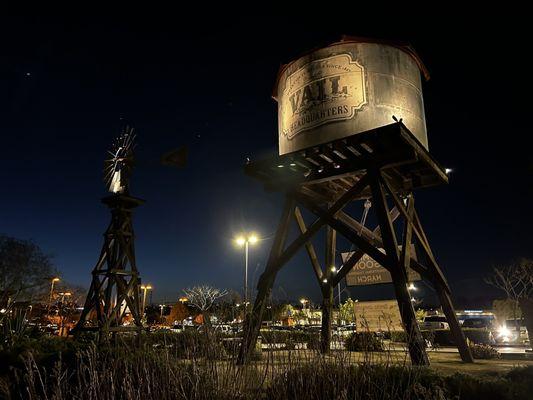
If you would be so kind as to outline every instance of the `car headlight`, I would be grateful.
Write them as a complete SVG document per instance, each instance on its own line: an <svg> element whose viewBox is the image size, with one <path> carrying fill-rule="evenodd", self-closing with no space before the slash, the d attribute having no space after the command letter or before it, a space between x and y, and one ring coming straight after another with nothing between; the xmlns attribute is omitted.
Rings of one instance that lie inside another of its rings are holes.
<svg viewBox="0 0 533 400"><path fill-rule="evenodd" d="M505 326L501 326L498 330L498 335L500 338L509 340L509 339L512 335L510 330L506 327Z"/></svg>

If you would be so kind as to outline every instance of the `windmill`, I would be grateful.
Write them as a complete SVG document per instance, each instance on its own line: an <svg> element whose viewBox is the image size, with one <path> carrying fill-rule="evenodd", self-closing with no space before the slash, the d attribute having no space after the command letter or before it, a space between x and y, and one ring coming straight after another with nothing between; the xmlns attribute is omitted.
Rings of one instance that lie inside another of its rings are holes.
<svg viewBox="0 0 533 400"><path fill-rule="evenodd" d="M132 223L132 210L145 202L129 195L129 180L134 163L135 134L133 129L126 127L114 142L109 152L109 158L104 161L104 180L106 187L111 194L101 200L111 209L111 221L104 235L104 243L98 260L92 272L92 281L80 319L74 329L74 333L85 331L98 331L103 339L111 333L127 331L140 331L142 327L142 314L140 296L140 286L141 282L136 264L134 246L134 235Z"/></svg>

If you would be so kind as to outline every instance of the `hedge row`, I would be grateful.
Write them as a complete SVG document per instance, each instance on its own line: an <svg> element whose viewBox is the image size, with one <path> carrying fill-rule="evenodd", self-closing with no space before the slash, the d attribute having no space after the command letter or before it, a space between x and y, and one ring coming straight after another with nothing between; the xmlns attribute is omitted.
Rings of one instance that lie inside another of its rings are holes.
<svg viewBox="0 0 533 400"><path fill-rule="evenodd" d="M437 329L435 330L425 330L421 331L425 339L431 342L442 346L455 345L451 331L446 329ZM493 337L490 331L482 328L462 328L466 338L472 342L478 344L485 344L489 345L494 343ZM385 332L385 338L389 339L394 342L406 342L407 337L406 332L402 331Z"/></svg>

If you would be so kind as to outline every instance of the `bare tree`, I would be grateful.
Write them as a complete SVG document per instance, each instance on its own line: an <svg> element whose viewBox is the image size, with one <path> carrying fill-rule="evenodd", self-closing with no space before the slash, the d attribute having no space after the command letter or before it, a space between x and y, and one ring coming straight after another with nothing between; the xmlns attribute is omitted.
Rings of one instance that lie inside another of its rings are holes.
<svg viewBox="0 0 533 400"><path fill-rule="evenodd" d="M492 274L485 279L487 283L505 292L507 298L513 301L515 307L514 314L516 316L516 310L519 304L522 311L530 337L533 337L533 260L526 259L522 259L517 262L508 266L498 267L494 267Z"/></svg>
<svg viewBox="0 0 533 400"><path fill-rule="evenodd" d="M40 247L31 241L18 239L1 235L0 238L0 302L4 308L7 308L16 301L38 299L46 296L47 291L50 280L57 273L52 263L51 256L44 253Z"/></svg>
<svg viewBox="0 0 533 400"><path fill-rule="evenodd" d="M207 314L209 310L217 300L227 295L227 291L216 288L206 285L200 285L185 289L183 291L187 298L190 305L198 309L202 313L205 323L209 326L209 318Z"/></svg>

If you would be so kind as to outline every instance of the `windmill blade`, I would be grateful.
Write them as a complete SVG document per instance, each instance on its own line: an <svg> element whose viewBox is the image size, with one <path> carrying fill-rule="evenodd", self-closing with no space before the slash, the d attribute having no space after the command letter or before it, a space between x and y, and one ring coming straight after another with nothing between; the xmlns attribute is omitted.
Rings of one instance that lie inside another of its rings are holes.
<svg viewBox="0 0 533 400"><path fill-rule="evenodd" d="M160 161L162 165L169 166L177 167L178 168L182 168L186 166L188 158L188 146L182 146L172 150L162 155Z"/></svg>
<svg viewBox="0 0 533 400"><path fill-rule="evenodd" d="M104 162L104 182L108 190L114 193L117 193L127 191L130 173L132 169L134 160L134 154L135 140L136 136L133 129L127 126L114 141L111 147L107 152L109 156Z"/></svg>

